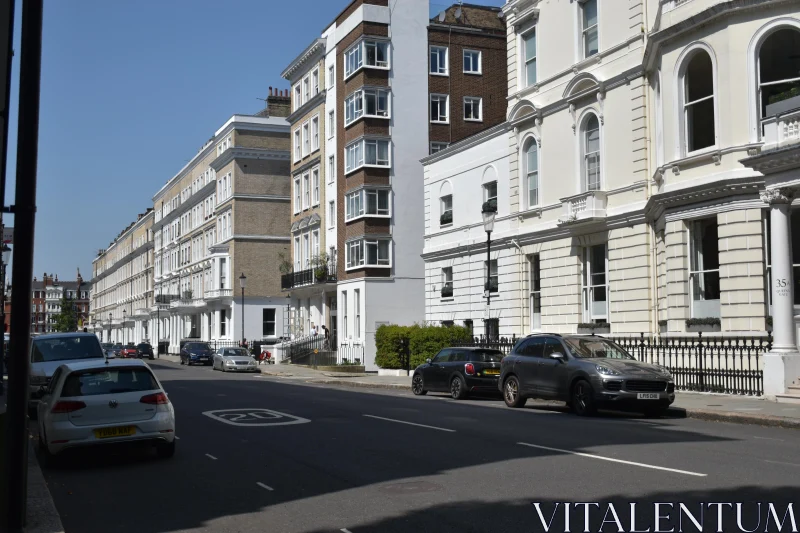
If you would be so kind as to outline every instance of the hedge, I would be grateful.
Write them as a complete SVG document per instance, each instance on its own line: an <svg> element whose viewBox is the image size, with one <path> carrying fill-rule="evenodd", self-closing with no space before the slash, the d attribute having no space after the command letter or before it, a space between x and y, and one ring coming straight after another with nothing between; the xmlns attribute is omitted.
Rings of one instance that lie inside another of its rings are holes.
<svg viewBox="0 0 800 533"><path fill-rule="evenodd" d="M403 369L402 340L408 340L411 355L410 368L414 368L423 363L429 358L433 358L442 348L458 343L469 342L472 338L469 329L459 326L451 326L445 327L416 324L412 326L384 325L380 326L375 334L376 344L376 366L387 369Z"/></svg>

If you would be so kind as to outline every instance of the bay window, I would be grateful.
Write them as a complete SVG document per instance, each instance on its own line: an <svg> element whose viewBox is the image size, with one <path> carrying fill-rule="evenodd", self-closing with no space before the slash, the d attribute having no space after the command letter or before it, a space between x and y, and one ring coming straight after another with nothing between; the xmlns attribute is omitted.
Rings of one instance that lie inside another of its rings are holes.
<svg viewBox="0 0 800 533"><path fill-rule="evenodd" d="M367 139L361 139L345 147L346 168L345 169L348 173L360 167L365 166L390 167L389 144L389 140Z"/></svg>
<svg viewBox="0 0 800 533"><path fill-rule="evenodd" d="M716 217L692 221L690 228L690 292L692 296L692 318L720 317L720 284L718 227Z"/></svg>
<svg viewBox="0 0 800 533"><path fill-rule="evenodd" d="M345 247L346 255L346 267L349 269L365 266L372 267L387 267L391 266L391 241L388 239L359 239L347 242Z"/></svg>
<svg viewBox="0 0 800 533"><path fill-rule="evenodd" d="M387 118L390 116L389 109L389 91L384 89L363 88L356 91L345 100L345 125L347 126L363 116L382 118Z"/></svg>
<svg viewBox="0 0 800 533"><path fill-rule="evenodd" d="M360 41L344 53L345 79L363 67L382 69L389 69L390 62L389 57L389 43L384 41Z"/></svg>
<svg viewBox="0 0 800 533"><path fill-rule="evenodd" d="M385 189L372 190L366 189L362 189L346 195L345 201L346 211L346 220L350 220L362 216L389 216L389 190Z"/></svg>

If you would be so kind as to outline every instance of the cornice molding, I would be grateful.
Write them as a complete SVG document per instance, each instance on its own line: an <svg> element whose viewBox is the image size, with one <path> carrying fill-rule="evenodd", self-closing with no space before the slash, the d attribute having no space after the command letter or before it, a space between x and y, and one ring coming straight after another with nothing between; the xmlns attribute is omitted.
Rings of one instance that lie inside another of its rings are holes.
<svg viewBox="0 0 800 533"><path fill-rule="evenodd" d="M744 195L755 197L764 186L764 178L759 176L751 176L742 178L731 178L667 192L660 192L651 196L644 208L644 214L648 220L656 220L667 210L692 204Z"/></svg>
<svg viewBox="0 0 800 533"><path fill-rule="evenodd" d="M795 191L790 188L769 188L760 192L760 198L762 202L772 205L773 204L791 204L795 195Z"/></svg>
<svg viewBox="0 0 800 533"><path fill-rule="evenodd" d="M255 148L233 147L228 149L208 165L217 172L236 159L270 160L290 162L290 150L279 150Z"/></svg>
<svg viewBox="0 0 800 533"><path fill-rule="evenodd" d="M287 66L281 74L281 77L291 82L292 82L296 79L294 76L301 68L305 64L312 60L316 56L320 56L319 59L325 53L326 47L326 39L321 38L317 38Z"/></svg>
<svg viewBox="0 0 800 533"><path fill-rule="evenodd" d="M740 163L766 175L774 174L788 171L800 169L800 143L776 149L763 151L758 154L740 160Z"/></svg>

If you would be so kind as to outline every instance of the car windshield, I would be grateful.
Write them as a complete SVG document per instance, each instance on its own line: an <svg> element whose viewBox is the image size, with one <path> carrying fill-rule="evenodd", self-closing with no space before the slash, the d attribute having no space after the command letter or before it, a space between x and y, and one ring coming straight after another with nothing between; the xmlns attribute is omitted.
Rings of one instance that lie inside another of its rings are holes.
<svg viewBox="0 0 800 533"><path fill-rule="evenodd" d="M472 360L478 362L500 362L504 357L503 353L497 350L481 350L479 351L474 351L473 354Z"/></svg>
<svg viewBox="0 0 800 533"><path fill-rule="evenodd" d="M618 345L605 339L601 338L567 337L563 339L565 341L573 355L578 358L603 358L622 359L629 360L634 359L625 350Z"/></svg>
<svg viewBox="0 0 800 533"><path fill-rule="evenodd" d="M118 343L119 344L114 344L113 347L115 349L121 349L122 347L122 345Z"/></svg>
<svg viewBox="0 0 800 533"><path fill-rule="evenodd" d="M222 352L222 356L249 356L246 350L242 348L225 348Z"/></svg>
<svg viewBox="0 0 800 533"><path fill-rule="evenodd" d="M61 392L61 397L74 397L147 391L160 389L158 385L150 371L145 368L117 368L113 369L96 369L71 373L67 378Z"/></svg>
<svg viewBox="0 0 800 533"><path fill-rule="evenodd" d="M32 363L42 362L61 361L81 359L100 358L104 358L103 350L97 338L93 336L78 336L74 337L60 337L40 338L33 341L31 356Z"/></svg>
<svg viewBox="0 0 800 533"><path fill-rule="evenodd" d="M149 349L150 347L150 345L148 344L139 344L137 347L137 348L142 349Z"/></svg>
<svg viewBox="0 0 800 533"><path fill-rule="evenodd" d="M189 351L210 351L210 348L208 344L202 343L190 343L186 345L185 349Z"/></svg>

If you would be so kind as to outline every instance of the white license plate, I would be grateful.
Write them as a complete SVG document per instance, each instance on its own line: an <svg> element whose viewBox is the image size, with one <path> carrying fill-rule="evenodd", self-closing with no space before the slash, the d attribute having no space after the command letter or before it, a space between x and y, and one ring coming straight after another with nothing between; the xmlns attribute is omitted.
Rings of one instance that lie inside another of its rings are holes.
<svg viewBox="0 0 800 533"><path fill-rule="evenodd" d="M642 400L658 400L659 398L659 394L657 393L638 393L637 395L637 399Z"/></svg>

